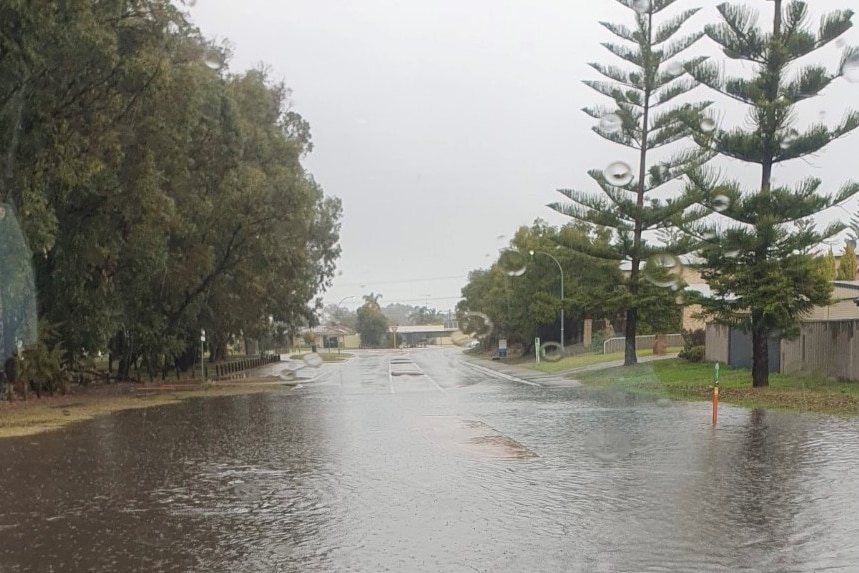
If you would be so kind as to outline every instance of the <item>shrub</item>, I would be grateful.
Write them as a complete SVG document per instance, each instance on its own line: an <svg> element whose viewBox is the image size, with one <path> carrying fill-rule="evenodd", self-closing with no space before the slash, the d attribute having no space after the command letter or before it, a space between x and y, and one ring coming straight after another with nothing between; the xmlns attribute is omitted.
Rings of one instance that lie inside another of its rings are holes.
<svg viewBox="0 0 859 573"><path fill-rule="evenodd" d="M704 359L706 334L704 329L697 329L693 330L682 330L683 346L683 350L677 355L681 358L691 362L702 362Z"/></svg>
<svg viewBox="0 0 859 573"><path fill-rule="evenodd" d="M703 362L705 355L705 346L700 345L698 346L694 346L687 350L685 348L678 356L690 362Z"/></svg>

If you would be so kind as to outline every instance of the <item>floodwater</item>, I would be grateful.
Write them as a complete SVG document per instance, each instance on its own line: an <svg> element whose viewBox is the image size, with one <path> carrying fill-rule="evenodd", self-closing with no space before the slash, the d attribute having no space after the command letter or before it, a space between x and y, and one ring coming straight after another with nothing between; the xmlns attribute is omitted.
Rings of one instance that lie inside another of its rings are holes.
<svg viewBox="0 0 859 573"><path fill-rule="evenodd" d="M723 407L717 429L712 429L708 404L636 402L615 388L598 395L580 388L527 384L467 367L454 350L423 349L410 352L363 352L345 364L324 364L316 381L270 394L199 400L166 407L120 412L44 435L0 440L0 571L269 571L524 572L553 571L611 572L676 571L859 571L859 422L819 416Z"/></svg>

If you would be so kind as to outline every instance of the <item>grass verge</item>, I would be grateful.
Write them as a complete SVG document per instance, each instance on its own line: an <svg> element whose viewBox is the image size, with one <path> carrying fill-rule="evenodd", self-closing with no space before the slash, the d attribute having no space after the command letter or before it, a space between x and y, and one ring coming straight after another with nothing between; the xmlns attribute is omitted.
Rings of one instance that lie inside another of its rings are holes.
<svg viewBox="0 0 859 573"><path fill-rule="evenodd" d="M27 436L59 429L76 422L92 419L97 416L123 410L138 409L173 404L189 399L240 395L281 390L284 386L258 385L249 382L244 385L210 386L189 390L150 392L132 391L126 385L124 394L115 387L103 387L51 398L33 399L11 403L5 402L0 403L0 438Z"/></svg>
<svg viewBox="0 0 859 573"><path fill-rule="evenodd" d="M769 388L751 388L751 371L722 365L720 369L720 401L755 408L784 409L842 415L859 415L859 382L842 382L824 376L771 374ZM638 394L687 400L711 400L714 365L710 363L690 363L680 360L665 360L636 365L632 367L619 367L577 374L575 378L587 386L596 387L620 387L634 394Z"/></svg>
<svg viewBox="0 0 859 573"><path fill-rule="evenodd" d="M343 352L344 353L315 353L325 362L339 362L344 361L353 356L352 354ZM290 356L290 359L297 360L302 360L306 356L312 353L306 353L302 354L295 354Z"/></svg>
<svg viewBox="0 0 859 573"><path fill-rule="evenodd" d="M534 370L547 373L551 373L559 371L609 362L623 360L625 355L622 351L617 353L603 354L589 353L570 356L554 362L548 361L542 361L538 363L531 361L528 367ZM647 349L637 351L638 358L652 356L653 353L651 349ZM678 347L676 348L668 348L667 351L671 355L682 350Z"/></svg>

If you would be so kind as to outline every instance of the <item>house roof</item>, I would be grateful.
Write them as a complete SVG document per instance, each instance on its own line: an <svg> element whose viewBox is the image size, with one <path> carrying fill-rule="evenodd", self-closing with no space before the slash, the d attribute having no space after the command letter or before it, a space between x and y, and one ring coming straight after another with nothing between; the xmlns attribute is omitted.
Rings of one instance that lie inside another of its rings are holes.
<svg viewBox="0 0 859 573"><path fill-rule="evenodd" d="M302 334L309 331L317 335L328 336L347 336L355 333L351 329L343 325L335 324L331 324L327 325L321 325L311 328L305 328L301 330Z"/></svg>

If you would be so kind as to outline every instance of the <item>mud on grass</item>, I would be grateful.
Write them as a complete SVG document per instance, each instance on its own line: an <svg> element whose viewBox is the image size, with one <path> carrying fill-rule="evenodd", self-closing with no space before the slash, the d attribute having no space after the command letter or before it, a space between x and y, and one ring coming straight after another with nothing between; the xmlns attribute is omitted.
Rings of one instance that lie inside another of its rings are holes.
<svg viewBox="0 0 859 573"><path fill-rule="evenodd" d="M264 392L282 391L284 387L272 385L256 385L250 380L244 383L225 386L210 385L193 389L153 391L151 387L135 387L131 385L115 385L74 389L70 395L30 399L26 401L0 402L0 438L27 436L60 429L73 423L91 419L97 416L119 411L144 408L174 404L188 399L230 396Z"/></svg>

